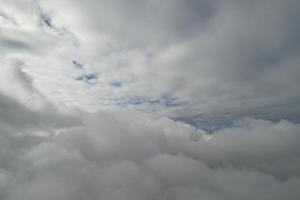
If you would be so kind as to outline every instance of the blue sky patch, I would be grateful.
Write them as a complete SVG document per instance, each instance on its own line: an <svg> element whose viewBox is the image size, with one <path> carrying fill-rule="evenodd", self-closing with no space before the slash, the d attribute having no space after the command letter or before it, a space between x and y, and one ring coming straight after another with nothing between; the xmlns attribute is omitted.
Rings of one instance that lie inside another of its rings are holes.
<svg viewBox="0 0 300 200"><path fill-rule="evenodd" d="M159 98L151 98L140 96L130 96L128 97L118 98L114 98L110 99L111 103L117 106L124 107L133 106L136 108L143 108L153 110L159 110L165 108L179 107L184 105L187 103L182 101L178 98L169 96L163 96Z"/></svg>
<svg viewBox="0 0 300 200"><path fill-rule="evenodd" d="M87 74L77 77L76 80L80 81L91 82L97 80L98 78L96 74L90 73L91 74Z"/></svg>
<svg viewBox="0 0 300 200"><path fill-rule="evenodd" d="M45 25L50 28L53 28L52 22L51 18L44 13L41 13L40 16L41 23Z"/></svg>
<svg viewBox="0 0 300 200"><path fill-rule="evenodd" d="M165 95L161 97L160 102L164 104L167 107L176 107L181 106L185 104L186 104L186 103L179 100L179 98L170 96L169 95Z"/></svg>
<svg viewBox="0 0 300 200"><path fill-rule="evenodd" d="M76 60L72 60L72 64L77 68L83 69L84 66L85 65L80 62Z"/></svg>
<svg viewBox="0 0 300 200"><path fill-rule="evenodd" d="M120 81L113 81L109 82L109 84L110 86L118 88L123 86L123 83Z"/></svg>

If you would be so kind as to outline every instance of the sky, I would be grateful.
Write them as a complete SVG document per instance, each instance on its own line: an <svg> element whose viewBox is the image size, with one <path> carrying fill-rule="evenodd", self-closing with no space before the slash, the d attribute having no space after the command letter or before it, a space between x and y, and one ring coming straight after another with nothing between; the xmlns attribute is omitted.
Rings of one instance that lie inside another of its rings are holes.
<svg viewBox="0 0 300 200"><path fill-rule="evenodd" d="M0 0L0 200L48 200L52 199L71 200L128 200L227 200L244 199L255 200L278 199L298 200L300 196L300 86L300 0L163 0Z"/></svg>

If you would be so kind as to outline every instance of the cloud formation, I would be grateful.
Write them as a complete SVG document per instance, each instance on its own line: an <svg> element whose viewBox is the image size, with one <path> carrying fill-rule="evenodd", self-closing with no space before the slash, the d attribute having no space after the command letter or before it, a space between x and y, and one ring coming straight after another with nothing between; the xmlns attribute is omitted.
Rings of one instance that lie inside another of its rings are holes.
<svg viewBox="0 0 300 200"><path fill-rule="evenodd" d="M156 119L140 114L124 112L118 113L100 111L94 114L86 113L81 113L81 123L76 123L70 126L61 126L57 123L50 123L46 113L39 111L34 114L45 116L37 120L32 117L29 121L20 114L25 113L20 104L12 101L16 114L12 112L6 114L6 119L14 118L13 128L9 122L1 119L0 172L0 199L7 200L12 200L85 199L156 199L295 199L299 199L300 173L299 124L295 124L285 121L274 123L268 121L249 119L238 121L234 127L221 130L211 135L187 125L164 118ZM40 126L30 127L31 120L35 123L39 121ZM61 116L60 122L66 121L71 121L66 117ZM1 109L5 106L1 95Z"/></svg>
<svg viewBox="0 0 300 200"><path fill-rule="evenodd" d="M225 0L167 0L162 2L155 0L86 0L57 0L45 1L12 0L0 3L0 168L0 200L83 200L128 200L221 200L253 200L279 199L298 200L300 196L300 123L299 57L300 37L300 2L296 0L259 0L249 1ZM218 124L217 128L212 131L209 127ZM180 121L195 125L191 126Z"/></svg>
<svg viewBox="0 0 300 200"><path fill-rule="evenodd" d="M120 106L113 101L109 103L100 102L101 99L122 99L137 96L149 99L156 99L167 95L188 103L175 107L142 105L144 110L154 110L162 116L194 118L200 114L211 115L215 117L235 113L239 116L242 112L246 116L254 110L260 118L264 118L266 107L282 107L280 111L269 114L268 118L280 119L282 116L299 120L299 115L295 115L295 109L299 114L299 81L299 12L300 4L298 0L274 1L269 0L245 2L232 0L220 1L195 0L187 1L135 1L131 0L121 1L93 0L83 1L35 1L29 2L21 0L3 4L1 8L1 23L4 28L0 38L3 45L0 51L4 52L4 57L17 57L28 64L24 69L33 77L39 90L54 101L73 103L78 106L93 110L101 108L115 108ZM97 74L97 80L89 81L75 81L79 78L89 74ZM112 82L122 83L122 87L110 87ZM60 87L63 81L64 86Z"/></svg>
<svg viewBox="0 0 300 200"><path fill-rule="evenodd" d="M98 199L158 200L177 199L210 199L214 200L225 199L231 200L238 199L296 199L300 197L299 189L300 183L300 150L299 146L300 136L300 124L293 123L285 120L276 123L266 120L260 120L248 118L236 121L232 127L225 128L211 134L186 124L166 118L158 118L154 115L145 114L127 111L99 111L92 113L71 108L57 107L42 96L29 107L22 99L1 93L0 98L0 200L40 200L61 199L65 200ZM13 73L18 84L31 89L26 91L38 96L38 91L31 84L30 78L25 74Z"/></svg>

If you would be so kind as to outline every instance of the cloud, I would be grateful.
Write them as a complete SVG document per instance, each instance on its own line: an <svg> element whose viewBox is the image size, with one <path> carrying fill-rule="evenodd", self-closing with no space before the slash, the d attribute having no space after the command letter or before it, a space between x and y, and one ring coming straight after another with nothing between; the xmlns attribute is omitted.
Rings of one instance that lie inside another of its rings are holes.
<svg viewBox="0 0 300 200"><path fill-rule="evenodd" d="M234 127L221 130L211 135L187 125L164 118L156 119L141 114L124 112L100 111L94 114L86 113L81 114L83 123L64 127L48 123L45 113L38 113L46 117L38 119L47 124L47 129L43 126L35 126L34 130L28 126L24 126L16 132L7 130L1 124L1 154L0 158L1 178L1 195L2 200L35 199L123 199L240 199L264 199L268 198L277 199L297 199L300 195L297 189L300 185L299 173L300 151L298 146L300 125L284 121L273 123L268 121L249 119L238 121ZM52 132L57 134L37 135L39 131ZM15 118L19 122L14 122L15 126L22 122L20 118ZM8 122L1 120L4 125Z"/></svg>
<svg viewBox="0 0 300 200"><path fill-rule="evenodd" d="M0 94L0 189L0 198L4 200L65 199L161 199L197 199L201 198L210 199L298 199L300 195L298 188L300 184L300 150L298 146L300 125L283 120L276 123L265 120L245 119L234 122L233 127L222 129L212 134L182 123L166 118L158 118L154 116L128 111L99 111L95 113L57 108L48 102L37 108L28 108L19 99ZM23 85L30 84L26 75L18 76ZM31 88L34 93L36 88Z"/></svg>
<svg viewBox="0 0 300 200"><path fill-rule="evenodd" d="M204 199L209 200L262 199L299 199L300 176L299 119L299 55L299 11L300 5L298 0L268 0L244 2L233 0L219 1L197 0L185 1L130 0L72 1L68 0L38 1L14 0L0 4L0 54L1 75L0 84L0 200L48 200L52 199L73 200L124 199L133 200ZM219 125L209 133L179 121L206 127ZM130 107L140 112L129 111Z"/></svg>
<svg viewBox="0 0 300 200"><path fill-rule="evenodd" d="M189 103L175 109L166 107L159 110L171 116L179 116L192 117L202 114L224 115L231 112L246 113L268 106L286 105L285 110L286 115L291 115L289 105L299 100L299 91L294 86L298 84L299 40L298 10L300 6L298 0L280 1L264 1L242 2L232 0L224 1L167 1L163 2L153 1L95 1L91 0L87 2L67 1L40 2L42 8L48 13L52 13L52 23L66 27L78 38L77 54L86 62L85 66L89 73L95 73L100 74L98 84L87 90L81 92L96 99L105 96L116 98L135 96L154 99L167 94ZM108 84L116 79L124 83L122 89L113 92ZM67 61L58 61L60 66ZM60 94L65 100L65 96L61 90ZM73 99L83 98L73 95ZM272 114L280 117L280 112Z"/></svg>
<svg viewBox="0 0 300 200"><path fill-rule="evenodd" d="M159 1L98 1L90 0L86 2L78 1L47 1L43 1L29 3L25 1L19 4L14 1L4 5L1 11L3 18L1 22L6 30L0 33L0 39L4 45L1 51L7 57L16 57L29 64L23 69L34 78L36 86L44 94L53 100L66 103L71 102L82 108L93 110L101 108L115 108L119 106L111 102L109 106L106 102L92 103L102 98L120 99L138 96L148 99L155 99L167 95L188 103L175 107L164 106L154 111L159 115L180 118L194 118L205 114L213 117L226 116L230 113L245 113L245 117L254 110L259 118L264 118L263 108L270 106L277 107L279 104L282 108L281 112L272 112L273 118L280 119L282 113L288 118L295 118L290 105L299 101L299 90L294 86L298 84L299 62L299 1L295 0L281 1L272 1L268 0L247 2L241 2L233 0L219 1ZM75 81L84 74L98 74L97 81L93 84ZM110 83L119 80L123 86L114 91ZM151 107L144 110L152 111Z"/></svg>

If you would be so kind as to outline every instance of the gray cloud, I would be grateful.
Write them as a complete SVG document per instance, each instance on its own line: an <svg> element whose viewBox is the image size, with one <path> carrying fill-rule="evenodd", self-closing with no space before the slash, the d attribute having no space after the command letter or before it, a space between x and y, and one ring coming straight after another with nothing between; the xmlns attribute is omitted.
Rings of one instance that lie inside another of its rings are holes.
<svg viewBox="0 0 300 200"><path fill-rule="evenodd" d="M290 111L290 102L296 102L299 98L298 80L299 68L299 11L299 1L295 0L283 1L263 1L241 2L232 0L224 1L145 1L91 1L41 1L37 3L16 5L13 1L2 8L2 12L14 19L17 24L6 25L6 32L2 32L1 39L5 45L3 52L9 56L16 54L31 65L27 70L36 81L41 92L57 100L71 99L78 104L83 101L94 102L103 96L113 99L129 98L131 96L138 96L148 99L156 99L165 95L176 97L182 102L188 102L176 108L164 107L155 110L161 115L189 118L200 114L219 115L226 113L249 113L267 106L286 105L284 112L288 117L293 115ZM80 90L75 80L83 74L99 74L98 80L87 89L84 85ZM69 69L67 65L72 59L85 63L85 69ZM124 84L120 90L112 90L109 83L117 79ZM41 15L51 21L51 26L40 27ZM66 88L57 86L63 81L69 84ZM47 66L44 73L40 72L40 66ZM52 73L51 82L44 78ZM273 113L276 118L280 118L280 113ZM92 106L100 108L104 103ZM49 48L55 49L48 55ZM12 13L18 13L15 17ZM75 87L78 93L74 93ZM111 107L115 106L112 101Z"/></svg>
<svg viewBox="0 0 300 200"><path fill-rule="evenodd" d="M1 154L0 158L1 176L1 199L5 200L32 199L106 199L197 199L201 198L210 199L264 199L268 198L277 199L298 199L300 195L297 189L300 185L299 174L300 151L298 146L299 136L299 125L284 121L275 124L267 121L248 119L239 122L232 128L225 129L211 135L191 127L165 118L155 120L140 114L102 112L94 114L82 114L84 125L79 125L69 128L60 129L59 134L39 136L35 134L40 131L53 131L59 127L49 124L52 128L47 130L43 127L38 127L34 130L23 127L18 134L5 130L1 124Z"/></svg>
<svg viewBox="0 0 300 200"><path fill-rule="evenodd" d="M0 83L0 200L48 200L52 199L73 200L124 199L133 200L204 199L209 200L262 199L299 199L300 176L299 119L299 66L300 4L298 0L272 0L253 1L219 0L163 1L152 0L142 1L129 0L121 1L72 1L68 0L34 1L14 0L0 4L0 53L1 76ZM218 124L219 128L209 133L205 131L172 119L194 124L202 123L204 128ZM131 107L142 112L128 111Z"/></svg>
<svg viewBox="0 0 300 200"><path fill-rule="evenodd" d="M108 82L117 79L126 83L123 90L118 90L119 94L107 94L115 97L134 96L145 96L145 98L156 98L168 93L190 104L168 111L168 115L183 116L217 113L216 115L229 112L245 112L271 105L286 104L286 113L289 109L289 102L299 100L299 89L294 86L298 84L299 68L299 9L300 5L298 0L280 1L261 1L243 2L231 0L225 1L166 1L162 2L154 1L107 1L90 1L83 3L79 1L66 1L54 4L42 2L45 7L57 11L52 20L62 21L68 25L79 38L84 57L92 65L94 70L102 74L104 78L113 77ZM73 21L61 11L60 6L80 20ZM100 91L108 90L99 84L95 90Z"/></svg>

